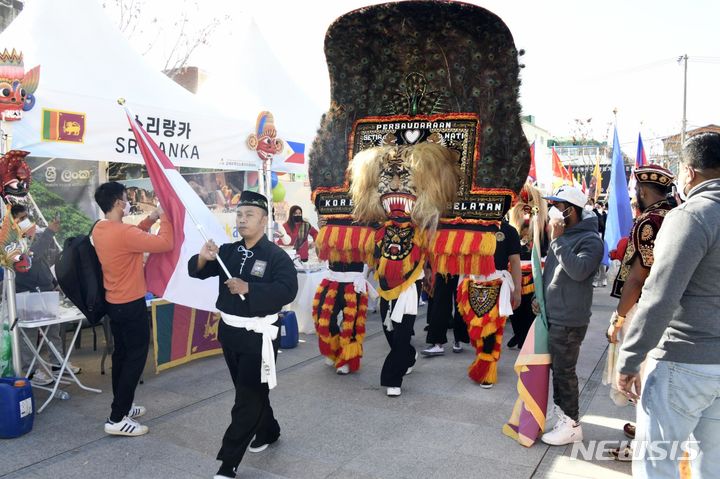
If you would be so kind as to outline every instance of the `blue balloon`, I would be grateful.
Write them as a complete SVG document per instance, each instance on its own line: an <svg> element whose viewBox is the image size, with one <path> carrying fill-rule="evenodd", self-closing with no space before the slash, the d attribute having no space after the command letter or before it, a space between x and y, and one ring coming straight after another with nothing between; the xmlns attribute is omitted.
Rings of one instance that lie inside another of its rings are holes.
<svg viewBox="0 0 720 479"><path fill-rule="evenodd" d="M275 172L271 172L271 186L273 190L277 185L279 180L277 175Z"/></svg>

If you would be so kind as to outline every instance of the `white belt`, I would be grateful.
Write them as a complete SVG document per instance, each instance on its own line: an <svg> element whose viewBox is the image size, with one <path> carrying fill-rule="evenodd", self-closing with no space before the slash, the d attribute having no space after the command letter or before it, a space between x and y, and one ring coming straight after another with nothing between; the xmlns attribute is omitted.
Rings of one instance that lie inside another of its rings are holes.
<svg viewBox="0 0 720 479"><path fill-rule="evenodd" d="M221 312L221 317L226 324L232 327L241 328L258 333L262 335L262 359L260 377L261 375L261 383L267 383L270 390L273 389L277 384L275 359L272 340L277 338L279 328L273 324L278 320L278 314L269 315L262 317L244 317L232 315Z"/></svg>
<svg viewBox="0 0 720 479"><path fill-rule="evenodd" d="M390 301L384 322L385 327L389 331L393 330L392 322L401 323L404 315L417 315L418 299L417 289L415 283L413 283L407 288L401 292L394 305L394 307ZM420 280L424 278L424 272L421 273L417 280Z"/></svg>
<svg viewBox="0 0 720 479"><path fill-rule="evenodd" d="M469 278L475 281L481 282L485 282L502 279L502 283L498 302L499 310L498 314L505 317L513 314L511 295L515 288L513 278L509 271L505 270L496 270L495 272L489 275L468 275Z"/></svg>
<svg viewBox="0 0 720 479"><path fill-rule="evenodd" d="M378 298L379 295L374 287L367 280L363 272L341 272L330 270L327 276L328 280L341 283L353 283L355 292L359 294L369 294L370 298L374 300Z"/></svg>

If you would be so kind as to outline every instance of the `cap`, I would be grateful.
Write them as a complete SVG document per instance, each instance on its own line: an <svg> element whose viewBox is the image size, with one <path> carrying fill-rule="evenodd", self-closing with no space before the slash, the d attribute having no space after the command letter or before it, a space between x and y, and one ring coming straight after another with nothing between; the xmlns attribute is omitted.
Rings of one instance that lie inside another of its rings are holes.
<svg viewBox="0 0 720 479"><path fill-rule="evenodd" d="M552 196L543 197L549 201L562 202L566 202L582 208L587 204L588 198L581 190L576 187L567 185L563 185L558 188Z"/></svg>
<svg viewBox="0 0 720 479"><path fill-rule="evenodd" d="M640 183L654 183L661 186L666 187L670 186L673 183L674 177L673 173L667 169L659 165L654 164L651 164L636 168L634 173L637 181Z"/></svg>
<svg viewBox="0 0 720 479"><path fill-rule="evenodd" d="M244 190L241 194L240 200L237 205L238 208L242 206L254 206L262 209L266 212L268 212L268 204L267 200L265 196L261 194L247 190Z"/></svg>

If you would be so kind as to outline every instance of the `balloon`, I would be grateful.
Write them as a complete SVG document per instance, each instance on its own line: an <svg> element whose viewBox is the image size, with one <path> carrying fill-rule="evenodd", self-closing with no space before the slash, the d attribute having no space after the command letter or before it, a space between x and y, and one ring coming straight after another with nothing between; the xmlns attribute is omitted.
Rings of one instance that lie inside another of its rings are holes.
<svg viewBox="0 0 720 479"><path fill-rule="evenodd" d="M256 186L258 183L258 172L254 171L251 171L247 173L246 177L248 182L247 186Z"/></svg>
<svg viewBox="0 0 720 479"><path fill-rule="evenodd" d="M276 187L278 184L278 176L275 172L271 172L271 185L272 189L276 188Z"/></svg>
<svg viewBox="0 0 720 479"><path fill-rule="evenodd" d="M273 196L273 202L279 202L283 201L286 195L286 191L284 186L280 183L278 183L276 187L272 190Z"/></svg>

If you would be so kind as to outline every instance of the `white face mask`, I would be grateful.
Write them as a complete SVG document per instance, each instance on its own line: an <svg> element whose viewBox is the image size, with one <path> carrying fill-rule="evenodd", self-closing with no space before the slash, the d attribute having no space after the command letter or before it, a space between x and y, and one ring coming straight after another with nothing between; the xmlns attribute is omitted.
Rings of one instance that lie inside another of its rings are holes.
<svg viewBox="0 0 720 479"><path fill-rule="evenodd" d="M548 211L548 215L549 219L554 220L564 220L564 211L566 210L560 211L556 206L552 206Z"/></svg>
<svg viewBox="0 0 720 479"><path fill-rule="evenodd" d="M130 213L131 205L129 201L126 201L123 211L123 216L128 216Z"/></svg>
<svg viewBox="0 0 720 479"><path fill-rule="evenodd" d="M681 165L680 168L682 172L678 172L678 177L676 182L677 184L677 192L682 201L686 202L688 198L685 190L686 190L688 186L687 181L687 174L685 166Z"/></svg>

